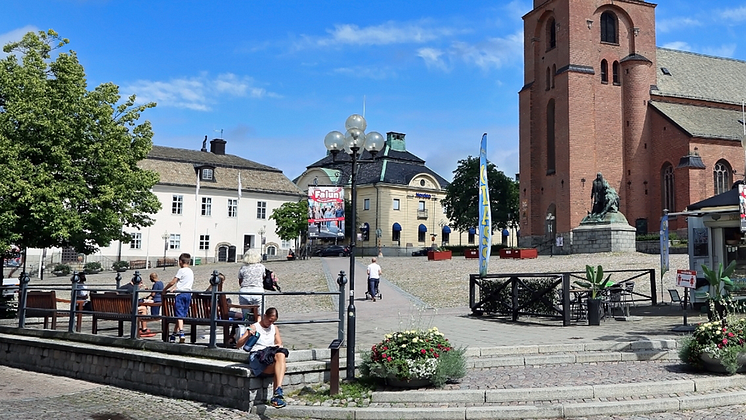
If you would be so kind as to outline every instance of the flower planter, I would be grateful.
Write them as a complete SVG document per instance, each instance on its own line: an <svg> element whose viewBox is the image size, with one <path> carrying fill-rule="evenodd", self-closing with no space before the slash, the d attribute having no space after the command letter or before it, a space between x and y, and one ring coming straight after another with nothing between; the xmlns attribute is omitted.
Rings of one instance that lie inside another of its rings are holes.
<svg viewBox="0 0 746 420"><path fill-rule="evenodd" d="M428 379L414 378L407 380L402 380L395 377L397 376L390 376L386 378L386 383L390 386L400 388L407 388L411 389L428 387L432 385L432 382Z"/></svg>
<svg viewBox="0 0 746 420"><path fill-rule="evenodd" d="M700 356L704 369L710 372L717 373L728 373L726 369L722 364L719 359L712 358L709 354L703 352ZM746 353L740 353L738 356L738 360L741 366L737 371L737 373L741 373L746 372Z"/></svg>
<svg viewBox="0 0 746 420"><path fill-rule="evenodd" d="M536 248L504 248L499 250L499 256L504 259L506 258L525 259L538 258L538 252Z"/></svg>
<svg viewBox="0 0 746 420"><path fill-rule="evenodd" d="M452 251L428 251L428 260L434 260L434 261L451 259L452 257Z"/></svg>
<svg viewBox="0 0 746 420"><path fill-rule="evenodd" d="M464 253L465 258L469 259L474 258L474 259L479 258L479 254L477 249L466 249L465 248Z"/></svg>
<svg viewBox="0 0 746 420"><path fill-rule="evenodd" d="M597 326L600 325L601 313L601 304L602 300L597 298L595 299L588 299L587 304L588 302L588 317L587 315L589 325L593 325Z"/></svg>

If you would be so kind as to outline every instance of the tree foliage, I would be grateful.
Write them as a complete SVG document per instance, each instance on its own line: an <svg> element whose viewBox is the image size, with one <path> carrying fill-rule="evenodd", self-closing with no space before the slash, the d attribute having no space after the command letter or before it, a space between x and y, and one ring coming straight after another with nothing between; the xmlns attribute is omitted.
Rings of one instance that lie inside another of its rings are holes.
<svg viewBox="0 0 746 420"><path fill-rule="evenodd" d="M156 104L135 105L134 95L121 103L117 85L104 83L89 91L85 73L74 51L59 52L53 60L50 52L66 45L69 41L50 31L26 34L21 41L6 44L4 51L10 55L0 61L0 166L4 167L0 190L0 249L6 249L11 242L24 247L73 247L79 252L90 253L114 240L129 240L122 232L122 227L143 227L154 223L149 215L160 209L160 203L150 190L158 181L157 173L138 168L137 163L146 157L152 146L152 130L149 122L136 124L142 111Z"/></svg>
<svg viewBox="0 0 746 420"><path fill-rule="evenodd" d="M304 237L308 229L308 201L304 199L296 203L288 202L284 203L272 212L270 219L275 220L277 227L275 231L281 239L286 241L295 240L299 237Z"/></svg>
<svg viewBox="0 0 746 420"><path fill-rule="evenodd" d="M455 229L462 231L477 227L479 223L479 157L468 156L467 159L459 160L457 169L453 171L454 179L446 189L446 195L442 202L446 215ZM519 195L517 182L508 177L493 164L488 162L487 167L488 184L493 231L507 227L509 221L514 220L518 214Z"/></svg>

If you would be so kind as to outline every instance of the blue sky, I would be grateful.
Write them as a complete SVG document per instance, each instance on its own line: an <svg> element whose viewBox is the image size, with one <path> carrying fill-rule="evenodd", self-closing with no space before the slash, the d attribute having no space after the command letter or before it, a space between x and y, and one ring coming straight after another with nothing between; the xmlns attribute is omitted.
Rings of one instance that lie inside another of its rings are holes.
<svg viewBox="0 0 746 420"><path fill-rule="evenodd" d="M204 136L226 138L227 152L281 169L291 180L324 154L323 138L330 130L344 131L344 121L351 113L362 113L364 99L369 131L406 133L407 149L427 161L427 165L450 181L458 160L478 153L481 134L488 132L488 158L510 177L518 172L518 92L523 84L522 16L532 9L532 1L287 1L197 1L3 0L0 15L0 41L3 45L29 31L53 29L72 42L66 47L76 51L87 73L90 88L107 81L119 85L123 96L135 93L140 99L159 103L142 115L153 123L155 145L200 149ZM657 46L746 60L746 1L661 0L657 8Z"/></svg>

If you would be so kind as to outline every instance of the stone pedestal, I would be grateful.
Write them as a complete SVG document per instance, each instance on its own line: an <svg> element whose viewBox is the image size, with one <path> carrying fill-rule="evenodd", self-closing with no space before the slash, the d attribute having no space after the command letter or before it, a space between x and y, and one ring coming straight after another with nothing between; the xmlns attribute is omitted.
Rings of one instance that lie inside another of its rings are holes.
<svg viewBox="0 0 746 420"><path fill-rule="evenodd" d="M583 223L578 227L572 230L572 253L578 253L622 252L636 252L636 229L628 224L624 223L615 223L602 221L596 222Z"/></svg>

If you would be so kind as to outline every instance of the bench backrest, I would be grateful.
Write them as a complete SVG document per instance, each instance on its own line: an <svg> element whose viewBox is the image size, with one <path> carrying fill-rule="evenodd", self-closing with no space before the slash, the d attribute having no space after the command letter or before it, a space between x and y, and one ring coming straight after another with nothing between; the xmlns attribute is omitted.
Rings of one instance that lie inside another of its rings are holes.
<svg viewBox="0 0 746 420"><path fill-rule="evenodd" d="M132 298L130 294L123 295L112 293L91 293L90 295L91 307L94 312L105 313L110 313L132 315Z"/></svg>
<svg viewBox="0 0 746 420"><path fill-rule="evenodd" d="M208 293L193 293L190 306L187 315L189 318L204 319L210 319L211 315L211 295ZM163 302L162 306L163 310L163 315L167 317L175 317L174 309L176 296L175 294L163 294ZM217 308L216 319L223 320L228 319L228 307L226 295L220 294L217 298L218 303Z"/></svg>
<svg viewBox="0 0 746 420"><path fill-rule="evenodd" d="M26 307L36 309L52 309L56 310L57 308L56 294L55 291L28 291L26 298Z"/></svg>

